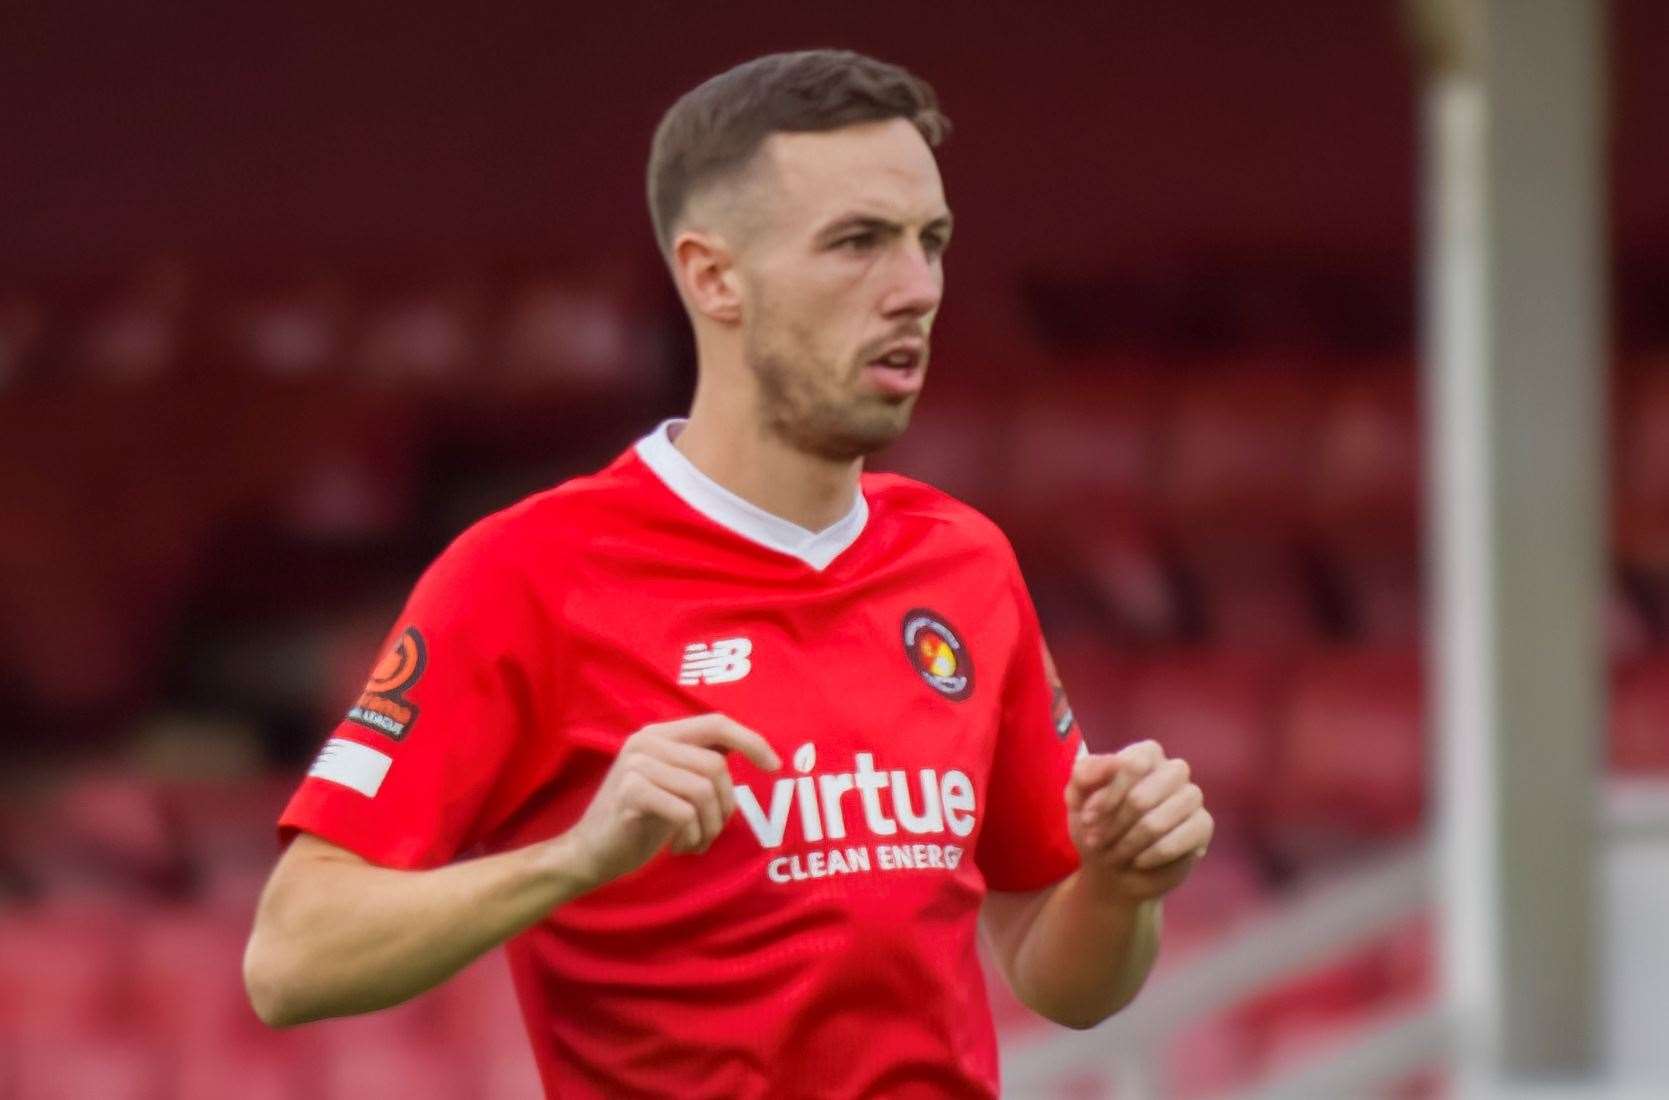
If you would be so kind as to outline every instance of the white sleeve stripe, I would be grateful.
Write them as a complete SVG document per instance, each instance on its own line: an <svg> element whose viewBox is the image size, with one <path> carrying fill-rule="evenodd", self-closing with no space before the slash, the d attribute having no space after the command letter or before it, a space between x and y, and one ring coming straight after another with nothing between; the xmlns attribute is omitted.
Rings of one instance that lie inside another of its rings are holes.
<svg viewBox="0 0 1669 1100"><path fill-rule="evenodd" d="M376 796L392 762L392 758L387 754L360 743L342 738L332 738L326 743L308 772L308 776L323 779L349 788L370 798Z"/></svg>

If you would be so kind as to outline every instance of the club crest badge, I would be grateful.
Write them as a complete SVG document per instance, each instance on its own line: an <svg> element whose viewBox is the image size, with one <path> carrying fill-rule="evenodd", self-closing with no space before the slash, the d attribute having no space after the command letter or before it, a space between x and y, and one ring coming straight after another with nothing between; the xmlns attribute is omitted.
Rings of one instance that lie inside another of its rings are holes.
<svg viewBox="0 0 1669 1100"><path fill-rule="evenodd" d="M902 640L905 653L912 666L925 682L945 697L954 701L964 700L971 694L974 684L974 668L972 658L957 632L943 617L928 609L917 608L906 612L902 624Z"/></svg>

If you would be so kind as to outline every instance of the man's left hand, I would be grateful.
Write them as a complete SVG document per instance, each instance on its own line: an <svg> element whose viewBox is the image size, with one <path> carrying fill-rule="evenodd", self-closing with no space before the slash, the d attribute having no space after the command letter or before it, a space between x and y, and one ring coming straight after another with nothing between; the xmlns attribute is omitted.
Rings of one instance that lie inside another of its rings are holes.
<svg viewBox="0 0 1669 1100"><path fill-rule="evenodd" d="M1190 769L1184 760L1167 758L1158 743L1144 740L1113 754L1087 754L1076 761L1065 794L1071 836L1081 856L1084 873L1099 887L1117 896L1136 901L1157 898L1179 885L1206 851L1214 831L1213 817L1204 807L1202 790L1190 781Z"/></svg>

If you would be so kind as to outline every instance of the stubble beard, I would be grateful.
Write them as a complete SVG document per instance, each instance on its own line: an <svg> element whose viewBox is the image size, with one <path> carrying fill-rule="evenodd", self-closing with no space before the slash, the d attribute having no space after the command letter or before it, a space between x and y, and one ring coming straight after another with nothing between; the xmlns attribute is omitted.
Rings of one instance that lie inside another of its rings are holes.
<svg viewBox="0 0 1669 1100"><path fill-rule="evenodd" d="M803 452L833 461L845 462L864 457L891 445L907 428L915 397L896 400L853 392L859 366L835 367L817 360L804 336L786 342L796 350L789 351L751 334L744 351L746 364L757 381L763 429Z"/></svg>

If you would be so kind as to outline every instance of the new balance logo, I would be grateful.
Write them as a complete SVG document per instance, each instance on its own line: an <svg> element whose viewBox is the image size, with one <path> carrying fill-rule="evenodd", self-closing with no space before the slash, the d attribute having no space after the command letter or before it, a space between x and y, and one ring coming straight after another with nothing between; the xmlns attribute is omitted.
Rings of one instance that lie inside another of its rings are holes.
<svg viewBox="0 0 1669 1100"><path fill-rule="evenodd" d="M710 643L692 643L685 648L679 675L679 684L687 686L702 683L710 685L737 681L748 675L752 667L750 658L752 650L752 641L744 637L714 641Z"/></svg>

